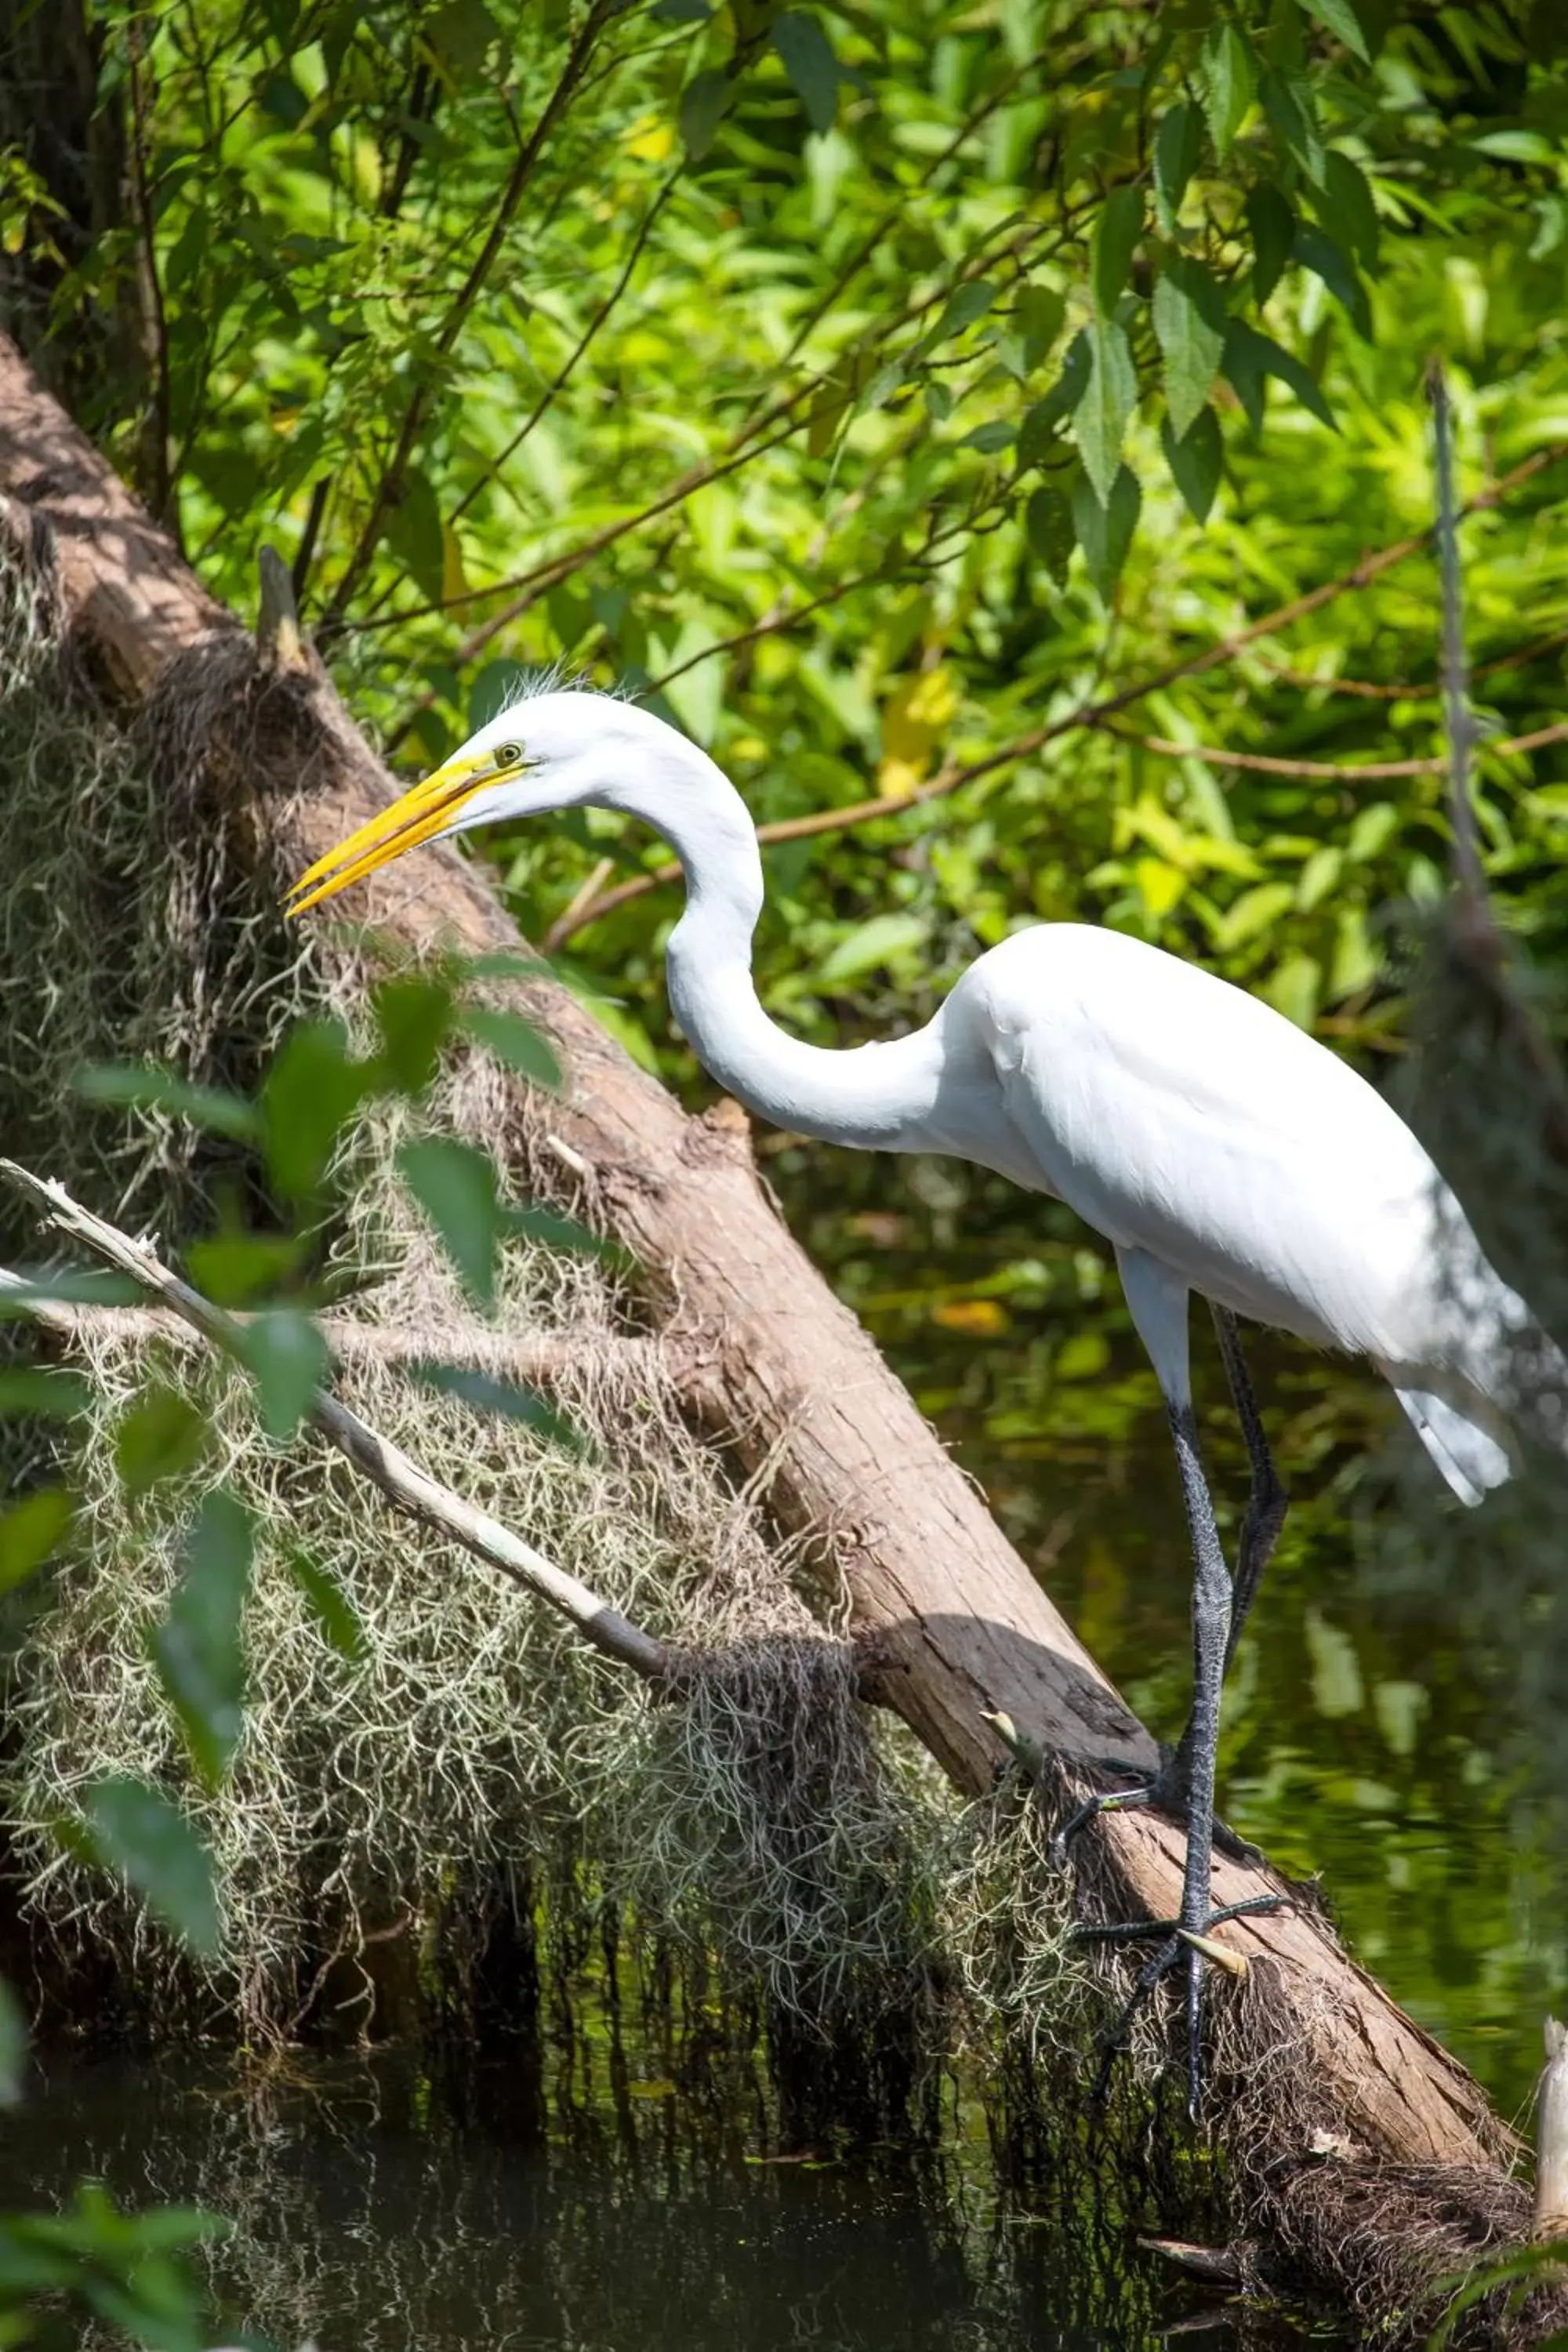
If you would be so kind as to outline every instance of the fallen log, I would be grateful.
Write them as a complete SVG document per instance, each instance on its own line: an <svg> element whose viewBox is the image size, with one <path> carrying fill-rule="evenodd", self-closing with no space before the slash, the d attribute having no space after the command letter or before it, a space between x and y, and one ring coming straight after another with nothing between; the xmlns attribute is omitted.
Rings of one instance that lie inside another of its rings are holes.
<svg viewBox="0 0 1568 2352"><path fill-rule="evenodd" d="M901 1717L964 1792L983 1792L1008 1755L994 1719L1005 1717L1044 1754L1041 1797L1058 1804L1080 1787L1090 1759L1151 1762L1152 1738L1067 1626L868 1340L790 1237L754 1173L744 1117L730 1104L694 1119L624 1055L566 991L543 975L515 985L568 1071L568 1092L543 1110L521 1089L497 1152L521 1173L550 1160L572 1172L581 1204L634 1255L691 1417L762 1476L767 1507L779 1528L820 1547L847 1591L865 1688ZM1269 2234L1310 2284L1373 2309L1523 2233L1529 2200L1509 2172L1515 2147L1474 2080L1344 1954L1317 1906L1299 1893L1280 1913L1234 1920L1218 1933L1247 1968L1244 1981L1212 1979L1210 2085L1250 2232ZM264 650L206 593L91 445L0 338L0 482L14 530L47 557L75 643L126 710L200 706L202 778L266 898L390 799L396 787L356 730L314 657L274 625ZM477 865L443 847L413 855L359 897L378 955L513 950L521 944ZM1084 1833L1074 1895L1083 1919L1173 1915L1180 1885L1181 1830L1154 1814L1109 1813ZM1289 1888L1262 1867L1216 1859L1215 1904Z"/></svg>

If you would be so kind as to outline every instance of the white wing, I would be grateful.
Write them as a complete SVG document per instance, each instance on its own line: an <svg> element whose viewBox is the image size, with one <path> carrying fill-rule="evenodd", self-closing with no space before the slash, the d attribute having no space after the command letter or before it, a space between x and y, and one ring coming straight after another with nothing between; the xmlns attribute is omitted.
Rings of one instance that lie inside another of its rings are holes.
<svg viewBox="0 0 1568 2352"><path fill-rule="evenodd" d="M1283 1016L1229 983L1121 933L1054 924L1016 935L980 961L949 1002L948 1024L972 1052L985 1044L1008 1122L1044 1183L1120 1247L1144 1250L1211 1299L1308 1339L1368 1353L1388 1366L1436 1367L1457 1363L1456 1317L1439 1237L1472 1258L1495 1312L1512 1297L1490 1272L1425 1149L1371 1086Z"/></svg>

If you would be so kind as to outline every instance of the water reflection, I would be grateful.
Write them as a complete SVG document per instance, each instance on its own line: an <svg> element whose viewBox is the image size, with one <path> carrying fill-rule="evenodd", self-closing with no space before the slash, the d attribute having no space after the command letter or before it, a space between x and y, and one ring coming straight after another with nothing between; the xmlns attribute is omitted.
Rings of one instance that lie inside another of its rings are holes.
<svg viewBox="0 0 1568 2352"><path fill-rule="evenodd" d="M55 2064L0 2150L0 2204L54 2200L83 2171L103 2180L121 2204L190 2200L231 2216L239 2229L212 2261L224 2342L258 2331L288 2347L310 2337L335 2352L1139 2352L1205 2312L1205 2301L1140 2253L1126 2214L1107 2212L1080 2176L1063 2177L1032 2206L998 2198L991 2156L954 2122L944 2155L864 2149L844 2163L769 2161L763 2137L735 2120L708 2137L679 2085L664 2083L637 2117L567 2091L498 2069L456 2091L391 2052L367 2061L290 2064L286 2073L199 2065Z"/></svg>
<svg viewBox="0 0 1568 2352"><path fill-rule="evenodd" d="M1356 1955L1485 2082L1507 2114L1522 2107L1540 2065L1542 2015L1568 1990L1561 1878L1521 1832L1521 1780L1498 1765L1498 1696L1485 1689L1433 1575L1397 1596L1374 1571L1380 1537L1398 1506L1389 1480L1414 1446L1384 1386L1362 1368L1254 1332L1247 1349L1293 1507L1227 1691L1220 1792L1229 1819L1297 1874L1317 1872ZM1112 1265L1071 1213L952 1162L884 1160L816 1147L781 1151L768 1166L795 1230L869 1327L1076 1628L1154 1730L1174 1736L1189 1689L1186 1551L1181 1508L1158 1391L1121 1304ZM1247 1488L1247 1465L1205 1320L1194 1314L1194 1374L1222 1527L1233 1541ZM1461 1534L1484 1554L1508 1507L1495 1503Z"/></svg>

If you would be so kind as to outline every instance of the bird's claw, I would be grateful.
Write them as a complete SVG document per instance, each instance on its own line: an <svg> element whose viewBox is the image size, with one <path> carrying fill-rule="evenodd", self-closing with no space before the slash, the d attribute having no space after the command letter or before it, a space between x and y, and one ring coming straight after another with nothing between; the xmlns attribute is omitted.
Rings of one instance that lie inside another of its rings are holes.
<svg viewBox="0 0 1568 2352"><path fill-rule="evenodd" d="M1245 1960L1209 1942L1215 1928L1236 1917L1270 1913L1289 1904L1289 1897L1277 1893L1250 1897L1209 1912L1200 1925L1175 1919L1074 1927L1071 1939L1121 1944L1160 1937L1159 1948L1141 1969L1131 1992L1104 2041L1090 2097L1093 2107L1103 2106L1117 2056L1124 2049L1133 2020L1162 1981L1185 1958L1188 1967L1185 2005L1188 2045L1188 2117L1195 2126L1200 2120L1202 2079L1201 2037L1203 1967L1205 1959L1213 1959L1235 1972L1245 1972Z"/></svg>

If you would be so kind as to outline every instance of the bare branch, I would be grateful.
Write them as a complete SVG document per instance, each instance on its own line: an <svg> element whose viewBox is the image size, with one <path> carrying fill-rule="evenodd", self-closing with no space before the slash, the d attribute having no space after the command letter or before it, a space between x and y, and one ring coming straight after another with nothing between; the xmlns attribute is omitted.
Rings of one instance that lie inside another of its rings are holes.
<svg viewBox="0 0 1568 2352"><path fill-rule="evenodd" d="M667 1340L637 1336L569 1329L521 1337L476 1324L432 1334L326 1315L315 1318L316 1328L335 1362L348 1368L406 1368L415 1373L428 1365L459 1366L525 1384L553 1389L587 1364L617 1376L669 1377L679 1368ZM0 1294L26 1292L29 1319L70 1343L104 1342L195 1348L202 1337L193 1325L167 1307L140 1307L78 1303L33 1296L37 1286L13 1270L0 1267ZM237 1312L229 1319L240 1330L254 1318Z"/></svg>
<svg viewBox="0 0 1568 2352"><path fill-rule="evenodd" d="M1363 558L1352 570L1279 608L1216 644L1146 677L1099 702L1087 703L964 766L950 760L931 780L908 793L884 795L757 827L758 839L766 845L837 832L900 814L1034 754L1046 745L1081 730L1103 728L1107 720L1174 682L1219 667L1257 639L1271 635L1374 579L1425 548L1433 535L1429 529ZM558 919L549 934L552 948L609 913L679 877L679 863L670 860L607 891L578 909L569 933ZM1525 460L1460 509L1463 516L1496 508L1515 488L1568 455L1568 441L1560 441ZM1562 739L1554 727L1487 746L1490 752L1523 752ZM1150 739L1176 752L1234 765L1252 765L1265 755L1225 753ZM1382 769L1384 775L1423 772L1390 762ZM1372 773L1365 770L1331 771L1335 778Z"/></svg>
<svg viewBox="0 0 1568 2352"><path fill-rule="evenodd" d="M307 1412L310 1424L385 1494L395 1507L447 1536L561 1612L590 1644L647 1679L664 1679L671 1666L664 1645L632 1623L576 1579L434 1479L333 1396L318 1390ZM136 1241L81 1206L59 1183L40 1180L10 1160L0 1160L0 1175L27 1196L47 1222L125 1273L223 1354L243 1362L243 1327L163 1265L147 1243Z"/></svg>
<svg viewBox="0 0 1568 2352"><path fill-rule="evenodd" d="M479 254L454 299L437 337L431 365L416 384L390 459L378 484L357 543L326 609L325 621L335 622L345 610L379 543L389 512L402 494L409 464L442 371L496 260L543 145L572 99L598 37L614 12L617 0L593 0L554 89L527 142L521 147Z"/></svg>
<svg viewBox="0 0 1568 2352"><path fill-rule="evenodd" d="M1427 382L1433 408L1437 502L1436 534L1442 588L1442 653L1443 688L1449 750L1448 774L1455 878L1461 898L1476 908L1485 904L1486 889L1476 819L1469 791L1471 760L1479 730L1470 707L1464 633L1463 586L1458 548L1450 410L1446 381L1440 361L1433 359Z"/></svg>

